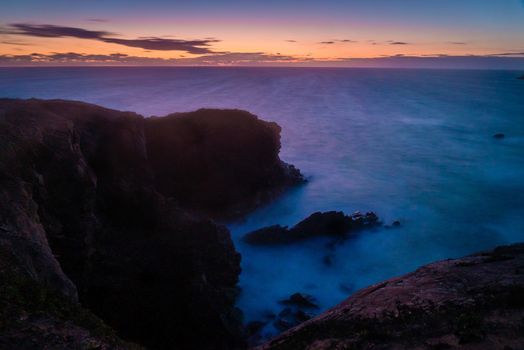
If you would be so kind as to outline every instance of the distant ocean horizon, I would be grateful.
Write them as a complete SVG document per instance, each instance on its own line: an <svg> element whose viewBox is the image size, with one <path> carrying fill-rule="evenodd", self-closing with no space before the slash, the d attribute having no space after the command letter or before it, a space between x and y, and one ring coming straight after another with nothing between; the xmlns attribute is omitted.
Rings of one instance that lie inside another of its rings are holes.
<svg viewBox="0 0 524 350"><path fill-rule="evenodd" d="M308 184L289 191L275 201L257 210L241 221L228 224L237 248L242 254L241 294L238 304L245 314L246 321L260 320L269 312L278 312L281 307L278 302L296 292L311 294L317 299L322 311L333 306L358 289L379 281L405 273L432 261L454 257L524 240L524 81L516 79L524 73L517 70L476 70L372 68L240 67L20 67L0 68L0 98L31 98L79 100L121 110L133 111L148 117L203 108L235 108L247 110L266 120L277 122L282 128L282 159L297 166L309 180ZM400 220L400 228L366 231L338 246L332 254L332 265L324 265L328 240L323 238L277 247L251 247L241 241L242 234L272 224L293 225L314 212L327 210L356 211L375 211L385 224ZM495 133L505 133L505 139L494 139ZM269 336L277 331L269 326L265 330Z"/></svg>

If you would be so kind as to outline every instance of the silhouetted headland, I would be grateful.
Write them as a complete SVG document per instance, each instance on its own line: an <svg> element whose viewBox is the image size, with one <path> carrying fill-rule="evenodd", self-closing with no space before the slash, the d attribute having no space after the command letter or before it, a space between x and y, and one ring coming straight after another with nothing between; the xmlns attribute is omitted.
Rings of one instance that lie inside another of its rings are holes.
<svg viewBox="0 0 524 350"><path fill-rule="evenodd" d="M246 212L290 186L303 181L300 171L279 160L280 128L274 123L265 122L246 112L234 110L203 110L160 118L146 119L134 113L116 111L80 102L2 99L0 103L0 133L2 140L0 159L1 197L0 256L8 273L16 280L19 272L29 284L57 293L67 305L76 305L77 301L115 329L120 336L155 349L172 348L173 344L188 349L234 349L243 345L241 312L234 307L241 256L236 252L227 229L205 216L227 217ZM12 346L29 335L13 320L33 311L17 304L17 298L5 301L16 310L4 320L13 326L11 333L1 335L0 345ZM31 333L35 343L44 342L58 330L52 327L46 331ZM60 346L76 347L82 339L63 340ZM43 313L53 314L53 309Z"/></svg>

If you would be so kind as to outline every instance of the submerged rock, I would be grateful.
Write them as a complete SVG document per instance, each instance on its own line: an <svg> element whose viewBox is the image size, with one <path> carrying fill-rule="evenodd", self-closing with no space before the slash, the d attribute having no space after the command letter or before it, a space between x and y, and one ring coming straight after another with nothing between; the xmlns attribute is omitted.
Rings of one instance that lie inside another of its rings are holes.
<svg viewBox="0 0 524 350"><path fill-rule="evenodd" d="M499 350L524 348L524 334L521 329L524 315L524 243L511 246L499 247L492 251L476 254L459 259L445 260L424 266L409 274L382 282L359 291L337 306L291 329L255 349L257 350L282 349L434 349L490 349Z"/></svg>
<svg viewBox="0 0 524 350"><path fill-rule="evenodd" d="M383 226L387 229L395 228L399 228L401 226L401 222L398 220L393 221L390 225L385 225Z"/></svg>
<svg viewBox="0 0 524 350"><path fill-rule="evenodd" d="M294 293L287 299L280 301L280 303L286 305L291 305L300 308L318 308L318 305L316 304L316 300L313 296L301 293Z"/></svg>
<svg viewBox="0 0 524 350"><path fill-rule="evenodd" d="M280 304L285 305L285 306L279 313L273 323L276 328L282 332L310 319L314 316L311 312L313 310L318 309L318 305L316 304L316 300L313 296L301 293L295 293L287 299L280 301Z"/></svg>
<svg viewBox="0 0 524 350"><path fill-rule="evenodd" d="M524 80L524 75L521 76L516 79L523 80Z"/></svg>
<svg viewBox="0 0 524 350"><path fill-rule="evenodd" d="M317 236L332 236L341 238L345 238L347 234L366 228L374 227L380 223L376 214L372 212L368 212L364 214L357 212L351 215L345 215L343 212L332 211L328 212L318 212L314 213L290 229L279 225L270 226L256 230L247 234L243 237L244 241L250 244L260 245L283 244L289 243Z"/></svg>
<svg viewBox="0 0 524 350"><path fill-rule="evenodd" d="M501 133L497 133L493 135L493 138L497 139L501 139L505 138L505 134Z"/></svg>
<svg viewBox="0 0 524 350"><path fill-rule="evenodd" d="M0 248L14 253L16 265L38 285L57 293L73 304L77 300L113 328L124 338L146 345L149 349L235 349L244 345L240 311L234 307L241 258L235 249L227 229L200 214L214 212L222 199L227 206L226 212L251 209L259 199L272 196L301 178L300 172L278 160L279 130L277 124L262 122L246 112L208 110L167 117L165 123L160 117L149 121L134 113L116 111L80 102L0 99ZM28 320L33 316L28 308Z"/></svg>

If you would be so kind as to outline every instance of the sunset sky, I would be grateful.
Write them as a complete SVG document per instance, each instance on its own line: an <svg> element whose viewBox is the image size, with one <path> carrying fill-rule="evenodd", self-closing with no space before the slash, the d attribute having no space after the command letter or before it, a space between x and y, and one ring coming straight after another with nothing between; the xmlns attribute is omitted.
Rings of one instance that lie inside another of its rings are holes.
<svg viewBox="0 0 524 350"><path fill-rule="evenodd" d="M214 1L170 1L166 0L132 1L1 0L0 23L0 66L33 64L66 65L90 64L103 65L282 65L315 66L408 66L413 65L475 67L480 64L496 68L524 68L524 0L394 0L341 1L278 0L255 1L244 0Z"/></svg>

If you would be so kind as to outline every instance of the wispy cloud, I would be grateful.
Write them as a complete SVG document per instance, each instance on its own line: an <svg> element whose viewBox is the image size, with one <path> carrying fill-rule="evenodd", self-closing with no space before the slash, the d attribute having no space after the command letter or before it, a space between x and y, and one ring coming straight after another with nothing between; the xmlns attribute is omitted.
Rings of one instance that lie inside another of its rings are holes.
<svg viewBox="0 0 524 350"><path fill-rule="evenodd" d="M409 45L409 43L400 41L394 41L389 43L391 44L389 45Z"/></svg>
<svg viewBox="0 0 524 350"><path fill-rule="evenodd" d="M294 40L288 39L290 40L285 40L286 42L295 43L298 41Z"/></svg>
<svg viewBox="0 0 524 350"><path fill-rule="evenodd" d="M9 40L5 41L1 41L1 43L9 45L24 46L30 46L31 44L24 42L20 41L16 41Z"/></svg>
<svg viewBox="0 0 524 350"><path fill-rule="evenodd" d="M172 50L183 51L194 54L202 54L215 53L208 47L213 43L220 42L216 39L190 40L173 39L157 37L149 37L133 39L126 39L115 37L116 34L105 31L96 31L73 27L65 27L46 24L42 25L38 25L19 23L11 24L5 29L0 30L0 34L18 35L38 37L54 38L69 37L94 40L121 45L149 50L170 51Z"/></svg>
<svg viewBox="0 0 524 350"><path fill-rule="evenodd" d="M7 29L0 30L0 33L5 34L20 35L38 37L56 38L63 37L72 37L86 39L100 39L106 36L115 34L104 31L94 31L73 27L67 27L51 25L36 25L20 23L13 24L10 24Z"/></svg>
<svg viewBox="0 0 524 350"><path fill-rule="evenodd" d="M450 43L448 44L459 45L467 45L467 43L465 42L452 41L447 43Z"/></svg>
<svg viewBox="0 0 524 350"><path fill-rule="evenodd" d="M524 51L520 51L522 52L508 52L498 53L490 55L488 56L495 56L495 57L499 56L503 56L524 57Z"/></svg>
<svg viewBox="0 0 524 350"><path fill-rule="evenodd" d="M317 44L330 45L338 43L354 43L359 42L354 40L348 39L334 39L336 40L322 41Z"/></svg>
<svg viewBox="0 0 524 350"><path fill-rule="evenodd" d="M114 43L130 47L143 48L141 49L152 50L167 51L174 50L183 51L194 54L205 54L214 52L207 47L212 43L220 42L217 40L185 40L169 39L154 37L148 37L150 38L132 39L106 38L99 39L107 43Z"/></svg>
<svg viewBox="0 0 524 350"><path fill-rule="evenodd" d="M92 22L100 23L104 23L109 22L109 20L101 18L88 18L87 21Z"/></svg>
<svg viewBox="0 0 524 350"><path fill-rule="evenodd" d="M0 64L9 65L50 65L57 64L72 65L85 64L108 65L245 65L275 63L286 63L308 60L292 56L276 54L269 54L260 52L242 53L231 52L227 53L210 54L191 58L173 58L169 59L134 56L120 53L116 53L107 55L99 54L86 54L71 52L66 53L57 53L47 54L35 53L28 55L0 55Z"/></svg>
<svg viewBox="0 0 524 350"><path fill-rule="evenodd" d="M188 58L183 57L167 59L162 58L133 56L120 53L106 55L100 54L86 54L71 52L63 53L42 54L36 53L28 55L0 55L0 66L55 65L115 65L188 66L219 66L223 65L236 66L285 66L352 67L430 68L495 69L513 69L517 70L524 69L524 52L503 53L496 55L472 55L454 56L442 54L415 56L400 54L375 58L354 58L350 57L334 59L315 59L305 56L296 56L262 53L263 52L237 53L233 52L216 54L209 54L198 57Z"/></svg>

